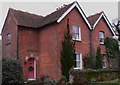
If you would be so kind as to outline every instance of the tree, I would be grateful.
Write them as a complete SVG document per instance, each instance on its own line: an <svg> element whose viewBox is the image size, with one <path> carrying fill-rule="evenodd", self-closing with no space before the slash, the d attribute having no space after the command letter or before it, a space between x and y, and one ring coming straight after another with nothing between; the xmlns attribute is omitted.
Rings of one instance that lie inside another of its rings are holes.
<svg viewBox="0 0 120 85"><path fill-rule="evenodd" d="M107 55L109 57L114 57L114 58L118 57L119 54L118 41L112 38L106 37L108 38L106 38L104 43L106 47Z"/></svg>
<svg viewBox="0 0 120 85"><path fill-rule="evenodd" d="M74 65L74 43L72 39L72 37L70 33L69 23L69 19L67 19L67 29L65 34L64 35L64 41L63 39L62 44L61 57L61 63L62 75L66 76L68 80L69 76L69 71Z"/></svg>
<svg viewBox="0 0 120 85"><path fill-rule="evenodd" d="M101 69L102 67L102 56L100 47L98 46L96 53L96 69Z"/></svg>
<svg viewBox="0 0 120 85"><path fill-rule="evenodd" d="M113 24L117 32L118 39L120 42L120 21L118 19L116 25L114 22Z"/></svg>
<svg viewBox="0 0 120 85"><path fill-rule="evenodd" d="M117 24L113 23L113 25L115 26L117 33L119 43L120 41L120 20L117 20ZM120 79L120 55L119 53L118 62L119 60L118 65L118 76L119 74L118 78ZM120 51L120 50L119 49L119 51Z"/></svg>

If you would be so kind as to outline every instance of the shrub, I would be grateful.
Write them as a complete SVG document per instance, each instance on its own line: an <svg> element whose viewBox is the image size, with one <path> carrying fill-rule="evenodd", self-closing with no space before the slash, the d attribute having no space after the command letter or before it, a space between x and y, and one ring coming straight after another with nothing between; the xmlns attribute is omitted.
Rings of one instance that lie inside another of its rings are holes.
<svg viewBox="0 0 120 85"><path fill-rule="evenodd" d="M70 72L70 76L74 77L73 78L72 83L85 83L83 84L87 83L86 84L90 82L97 82L100 81L98 82L105 81L109 81L113 80L118 79L118 76L116 75L118 75L116 70L108 69L102 69L92 70L94 69L81 70L71 69Z"/></svg>
<svg viewBox="0 0 120 85"><path fill-rule="evenodd" d="M13 83L11 84L15 83L19 84L18 85L23 83L22 74L22 69L20 61L16 59L11 59L3 57L2 62L2 84L5 85L9 83Z"/></svg>
<svg viewBox="0 0 120 85"><path fill-rule="evenodd" d="M74 42L72 41L72 37L70 33L69 23L67 19L67 29L65 34L64 35L64 40L62 42L61 56L61 60L60 58L61 63L62 75L66 76L67 77L67 81L69 77L69 73L68 75L70 69L74 66Z"/></svg>
<svg viewBox="0 0 120 85"><path fill-rule="evenodd" d="M91 56L87 55L85 56L84 56L83 60L85 70L86 69L90 68L90 57Z"/></svg>
<svg viewBox="0 0 120 85"><path fill-rule="evenodd" d="M48 75L41 75L40 80L41 84L46 85L57 85L57 82L51 79L50 78Z"/></svg>

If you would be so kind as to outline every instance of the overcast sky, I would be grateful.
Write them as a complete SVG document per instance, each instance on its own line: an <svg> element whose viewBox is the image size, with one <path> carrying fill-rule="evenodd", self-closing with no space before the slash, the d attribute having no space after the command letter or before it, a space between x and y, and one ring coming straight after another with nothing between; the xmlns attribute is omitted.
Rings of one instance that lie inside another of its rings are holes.
<svg viewBox="0 0 120 85"><path fill-rule="evenodd" d="M19 9L20 10L25 11L36 14L44 16L51 13L51 12L55 11L57 7L62 6L64 4L69 4L73 2L74 1L69 0L65 2L61 1L62 2L49 2L45 0L45 2L41 1L43 2L23 2L25 0L23 0L20 2L0 2L0 32L3 26L3 24L5 20L8 10L10 7L15 9ZM114 2L110 0L102 2L98 1L100 2L95 2L94 0L91 2L87 2L87 0L84 2L81 0L77 0L80 5L85 13L87 17L88 16L92 14L98 13L99 12L104 11L105 13L108 17L110 21L118 17L118 1L116 0ZM34 1L36 0L31 0Z"/></svg>

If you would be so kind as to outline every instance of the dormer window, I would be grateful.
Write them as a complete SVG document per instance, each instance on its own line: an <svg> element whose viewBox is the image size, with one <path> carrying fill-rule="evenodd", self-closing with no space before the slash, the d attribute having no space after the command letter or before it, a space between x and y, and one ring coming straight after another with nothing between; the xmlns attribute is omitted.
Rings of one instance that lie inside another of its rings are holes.
<svg viewBox="0 0 120 85"><path fill-rule="evenodd" d="M72 39L75 40L81 41L81 31L79 26L73 25L72 28Z"/></svg>
<svg viewBox="0 0 120 85"><path fill-rule="evenodd" d="M6 37L6 44L10 44L11 42L11 34L9 32Z"/></svg>
<svg viewBox="0 0 120 85"><path fill-rule="evenodd" d="M100 40L100 44L104 44L104 36L105 38L104 32L100 31L102 32L99 32Z"/></svg>

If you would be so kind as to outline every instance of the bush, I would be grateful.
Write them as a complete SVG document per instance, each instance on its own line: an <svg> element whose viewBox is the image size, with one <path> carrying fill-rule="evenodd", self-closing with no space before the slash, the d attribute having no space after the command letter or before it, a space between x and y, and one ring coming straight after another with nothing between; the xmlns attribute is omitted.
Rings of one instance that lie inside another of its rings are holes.
<svg viewBox="0 0 120 85"><path fill-rule="evenodd" d="M90 57L91 56L88 55L84 56L83 60L84 64L84 68L87 69L91 68L90 67Z"/></svg>
<svg viewBox="0 0 120 85"><path fill-rule="evenodd" d="M118 75L116 70L109 69L105 69L93 70L94 69L81 70L71 69L70 72L70 76L74 77L73 78L72 82L73 80L73 83L86 83L86 84L90 82L107 81L109 81L113 80L118 79L118 76L116 75Z"/></svg>
<svg viewBox="0 0 120 85"><path fill-rule="evenodd" d="M51 79L50 78L48 75L41 75L40 80L41 84L46 85L57 85L57 82Z"/></svg>
<svg viewBox="0 0 120 85"><path fill-rule="evenodd" d="M18 84L16 85L19 85L23 83L22 74L22 69L20 61L16 59L12 59L6 58L4 57L2 60L2 85L8 85L8 83L13 83L11 84L16 83Z"/></svg>

